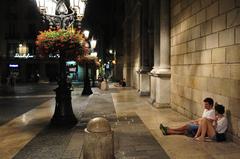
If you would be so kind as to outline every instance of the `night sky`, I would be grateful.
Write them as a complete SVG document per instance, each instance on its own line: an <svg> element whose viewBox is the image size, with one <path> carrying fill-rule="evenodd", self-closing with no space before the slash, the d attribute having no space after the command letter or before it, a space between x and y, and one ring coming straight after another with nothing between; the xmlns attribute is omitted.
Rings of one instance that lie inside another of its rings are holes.
<svg viewBox="0 0 240 159"><path fill-rule="evenodd" d="M107 29L110 27L111 19L111 0L88 0L86 9L85 14L83 21L83 27L88 27L92 29L94 31L96 31L100 29Z"/></svg>
<svg viewBox="0 0 240 159"><path fill-rule="evenodd" d="M116 5L115 4L115 0L88 0L84 18L82 22L82 26L87 29L95 35L93 36L98 36L96 37L102 36L105 44L108 45L109 42L113 36L113 34L115 26L114 19L116 19L115 16L115 9Z"/></svg>

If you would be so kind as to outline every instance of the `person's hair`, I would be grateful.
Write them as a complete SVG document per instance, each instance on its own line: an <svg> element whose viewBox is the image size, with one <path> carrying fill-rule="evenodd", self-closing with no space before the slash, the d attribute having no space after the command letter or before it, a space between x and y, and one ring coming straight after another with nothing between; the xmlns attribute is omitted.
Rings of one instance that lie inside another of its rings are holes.
<svg viewBox="0 0 240 159"><path fill-rule="evenodd" d="M225 112L225 107L224 106L219 104L215 104L215 111L219 113L220 114L224 114Z"/></svg>
<svg viewBox="0 0 240 159"><path fill-rule="evenodd" d="M208 104L213 106L214 102L214 100L212 98L208 97L204 99L204 102L210 103Z"/></svg>

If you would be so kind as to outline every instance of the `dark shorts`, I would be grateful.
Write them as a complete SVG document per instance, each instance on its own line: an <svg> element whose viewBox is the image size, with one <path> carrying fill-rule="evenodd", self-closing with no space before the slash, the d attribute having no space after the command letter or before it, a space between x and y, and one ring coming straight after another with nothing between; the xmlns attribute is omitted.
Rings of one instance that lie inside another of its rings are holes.
<svg viewBox="0 0 240 159"><path fill-rule="evenodd" d="M199 126L195 124L190 123L189 125L188 123L187 135L194 137L197 132Z"/></svg>
<svg viewBox="0 0 240 159"><path fill-rule="evenodd" d="M213 140L219 142L226 141L226 134L224 133L217 133L216 131L216 136L215 134L212 138L211 136L211 140Z"/></svg>
<svg viewBox="0 0 240 159"><path fill-rule="evenodd" d="M226 134L224 133L216 133L216 141L219 142L226 141Z"/></svg>

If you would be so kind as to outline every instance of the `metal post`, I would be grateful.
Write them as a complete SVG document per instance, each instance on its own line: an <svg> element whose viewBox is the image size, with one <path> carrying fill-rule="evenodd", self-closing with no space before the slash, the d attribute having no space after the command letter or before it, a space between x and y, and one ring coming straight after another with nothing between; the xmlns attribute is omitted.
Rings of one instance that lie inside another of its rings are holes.
<svg viewBox="0 0 240 159"><path fill-rule="evenodd" d="M93 93L91 89L89 77L88 70L88 62L85 62L85 66L84 81L84 87L82 93L83 97L85 95L91 95Z"/></svg>
<svg viewBox="0 0 240 159"><path fill-rule="evenodd" d="M51 123L55 125L64 125L71 126L76 124L77 123L77 119L74 114L73 112L71 100L71 91L70 87L67 82L66 65L65 57L65 53L63 52L61 53L59 64L60 62L59 74L60 72L60 78L58 82L58 88L55 89L56 95L55 100L56 98L56 103L55 110L54 114L51 120Z"/></svg>

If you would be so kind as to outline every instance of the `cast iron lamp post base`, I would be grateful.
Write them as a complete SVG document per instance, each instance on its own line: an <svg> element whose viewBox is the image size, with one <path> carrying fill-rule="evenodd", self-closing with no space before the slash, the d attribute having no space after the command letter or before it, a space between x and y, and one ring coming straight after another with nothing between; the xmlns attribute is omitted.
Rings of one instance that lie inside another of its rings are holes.
<svg viewBox="0 0 240 159"><path fill-rule="evenodd" d="M55 110L54 114L51 120L51 124L54 125L72 126L76 124L77 123L77 119L74 114L72 109L71 96L71 92L70 88L66 87L59 87L55 89L56 95L55 100L56 98L56 103Z"/></svg>
<svg viewBox="0 0 240 159"><path fill-rule="evenodd" d="M71 91L70 86L67 82L66 67L65 56L64 52L60 57L60 79L58 83L59 87L55 89L56 95L55 100L56 98L56 103L55 110L54 114L51 120L51 124L53 125L72 126L76 124L77 123L77 119L74 114L73 112L71 100Z"/></svg>
<svg viewBox="0 0 240 159"><path fill-rule="evenodd" d="M93 93L91 89L89 77L88 72L88 65L86 61L85 68L85 72L84 83L84 87L82 92L82 96L87 96L92 94Z"/></svg>

